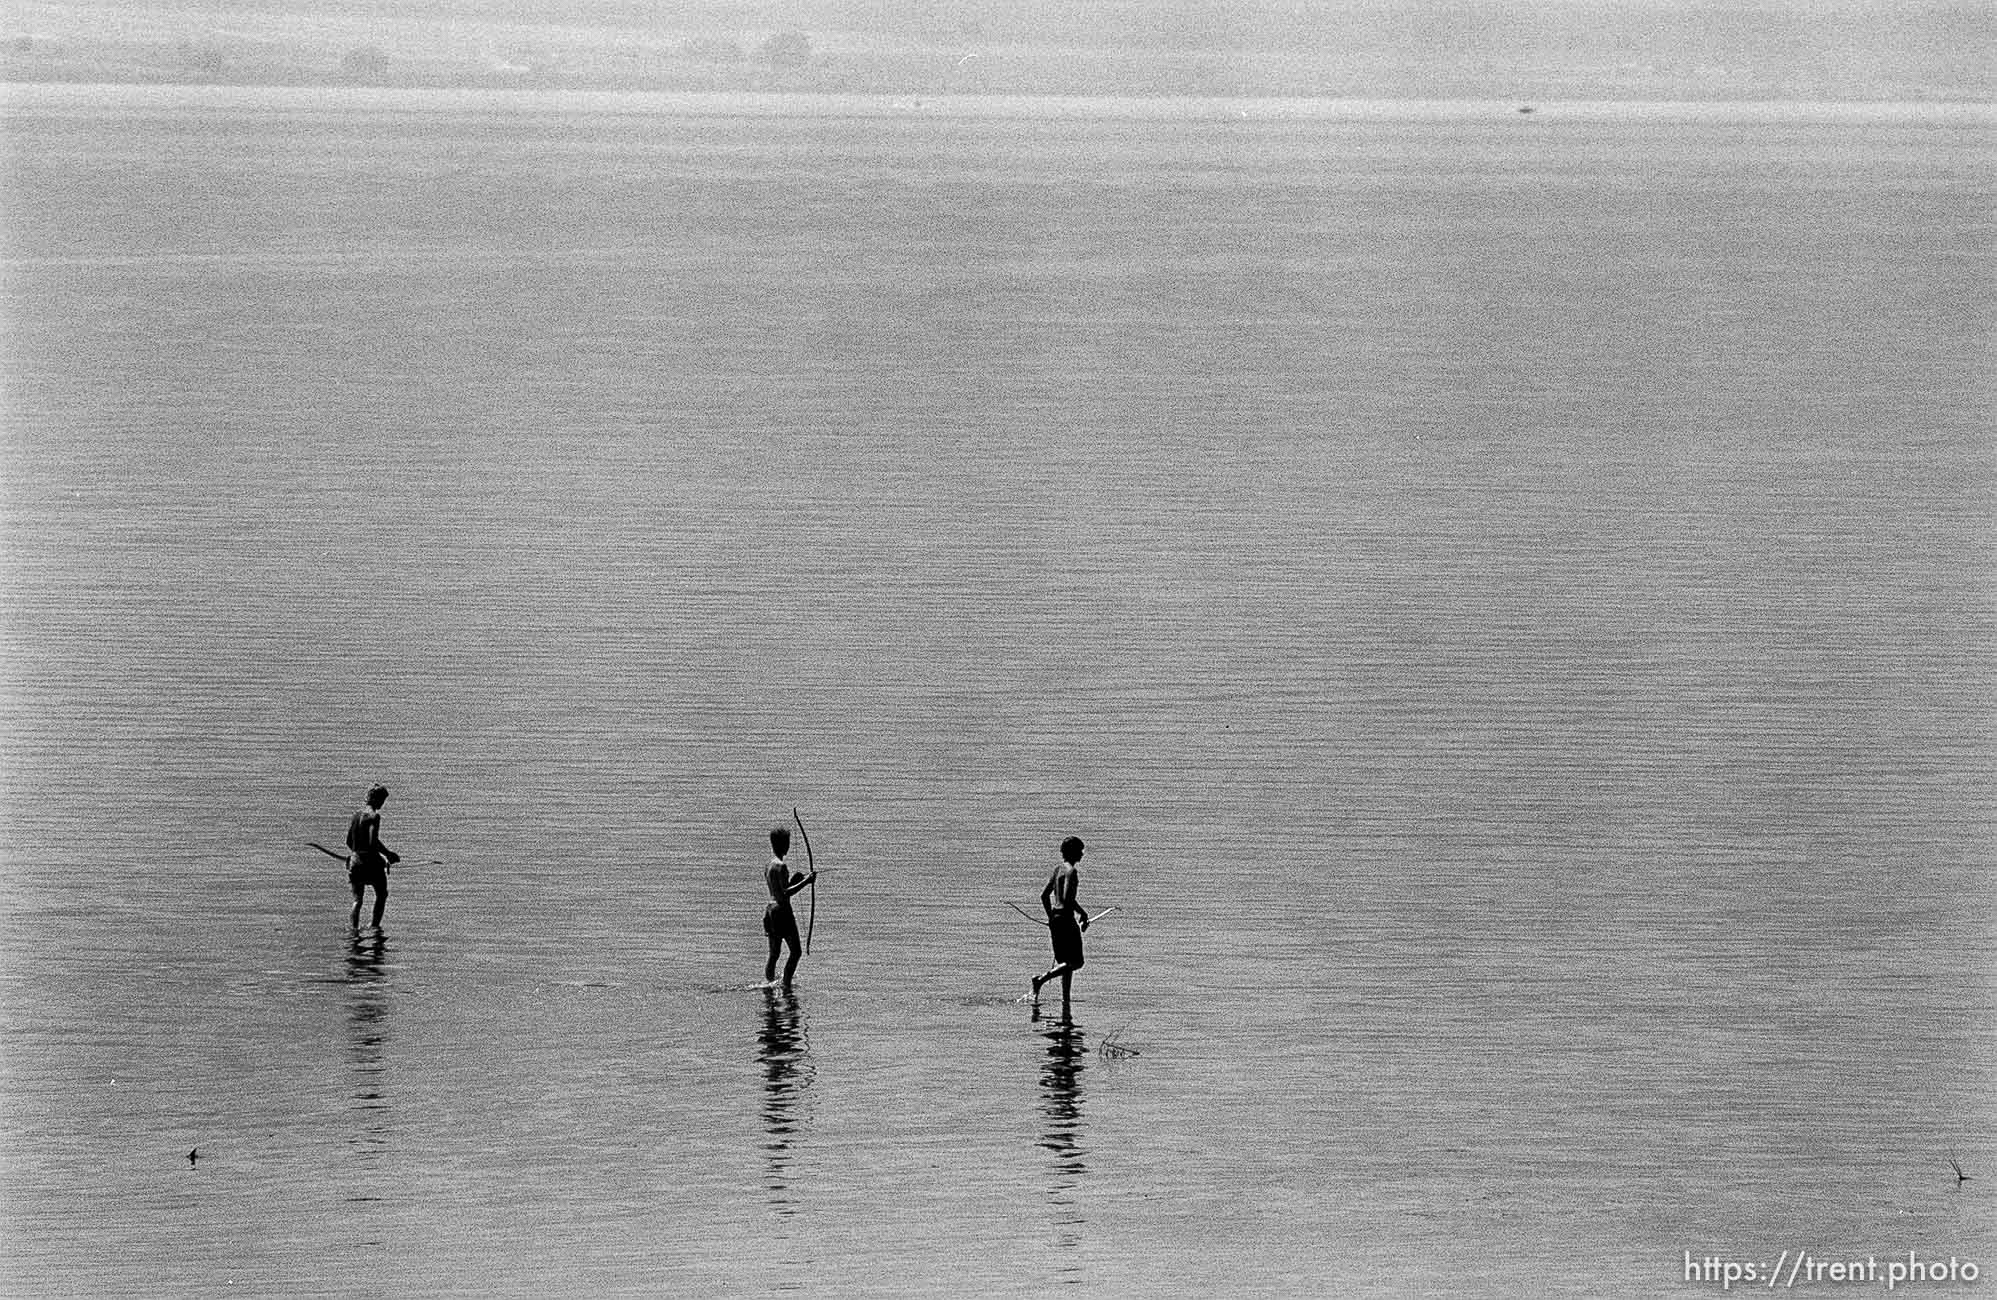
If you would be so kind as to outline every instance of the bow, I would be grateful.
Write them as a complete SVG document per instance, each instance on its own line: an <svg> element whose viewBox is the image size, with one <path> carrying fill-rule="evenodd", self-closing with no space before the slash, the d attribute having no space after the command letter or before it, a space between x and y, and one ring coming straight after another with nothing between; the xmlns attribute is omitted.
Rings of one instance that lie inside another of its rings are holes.
<svg viewBox="0 0 1997 1300"><path fill-rule="evenodd" d="M1028 912L1014 903L1007 900L1006 904L1025 919L1045 928L1049 925L1047 921ZM1120 909L1120 905L1100 910L1090 915L1090 923L1091 927L1097 922Z"/></svg>
<svg viewBox="0 0 1997 1300"><path fill-rule="evenodd" d="M349 854L337 852L316 842L306 842L308 847L313 848L330 857L342 862L351 864L351 858ZM406 861L398 856L391 855L388 859L389 865L444 865L443 861L436 859Z"/></svg>
<svg viewBox="0 0 1997 1300"><path fill-rule="evenodd" d="M815 863L809 837L796 807L793 808L793 815L807 852L808 869L813 877L810 883L810 910L808 922L805 949L807 955L811 949L811 936L815 926L816 895L815 884Z"/></svg>

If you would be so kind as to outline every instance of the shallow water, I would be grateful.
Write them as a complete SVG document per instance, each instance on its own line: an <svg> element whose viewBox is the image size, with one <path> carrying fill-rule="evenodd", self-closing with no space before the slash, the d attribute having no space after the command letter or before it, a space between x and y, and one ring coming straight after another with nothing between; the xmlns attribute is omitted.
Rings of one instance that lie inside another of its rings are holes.
<svg viewBox="0 0 1997 1300"><path fill-rule="evenodd" d="M1684 1293L1684 1256L1994 1255L1989 1193L1947 1171L1993 1165L1993 621L1989 133L1954 116L1382 114L847 113L493 100L60 92L13 103L7 173L5 1213L8 1290L28 1294L865 1292ZM796 998L760 990L763 833L799 807L825 873ZM1019 1001L1047 940L1023 919L1065 833L1087 838L1083 900L1102 909L1069 1020ZM340 868L317 854L373 780L391 786L385 837L403 851L383 936L350 937Z"/></svg>

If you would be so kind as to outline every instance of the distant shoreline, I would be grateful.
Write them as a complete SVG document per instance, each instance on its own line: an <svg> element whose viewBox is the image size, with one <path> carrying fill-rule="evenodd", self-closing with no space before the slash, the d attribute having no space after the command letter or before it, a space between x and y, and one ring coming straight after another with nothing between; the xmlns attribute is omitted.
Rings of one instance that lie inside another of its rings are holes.
<svg viewBox="0 0 1997 1300"><path fill-rule="evenodd" d="M335 105L401 112L564 113L749 117L916 117L1009 119L1139 119L1213 121L1461 121L1518 119L1522 125L1559 121L1768 122L1870 125L1890 124L1987 128L1997 125L1997 105L1979 102L1764 100L1550 100L1539 102L1477 98L1015 94L907 94L792 91L645 91L519 87L389 87L61 81L0 83L0 105L8 110L83 107L307 110Z"/></svg>
<svg viewBox="0 0 1997 1300"><path fill-rule="evenodd" d="M633 0L335 0L304 7L251 0L19 0L0 24L0 82L652 94L772 94L1549 103L1997 103L1983 0L1826 0L1805 7L1685 5L1676 0L1584 0L1537 6L1483 3L1419 6L1380 0L1311 5L1292 0L1076 4L1069 0L1010 0L1005 4L897 4L879 0L687 0L669 7Z"/></svg>

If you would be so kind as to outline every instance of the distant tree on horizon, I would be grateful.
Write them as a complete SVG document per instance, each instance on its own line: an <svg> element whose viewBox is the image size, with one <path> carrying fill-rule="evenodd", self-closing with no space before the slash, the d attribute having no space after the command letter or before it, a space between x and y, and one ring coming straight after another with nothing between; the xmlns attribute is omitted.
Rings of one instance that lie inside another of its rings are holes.
<svg viewBox="0 0 1997 1300"><path fill-rule="evenodd" d="M785 67L801 67L808 63L811 55L811 45L808 37L801 31L790 30L774 34L761 48L761 56L764 61L774 66Z"/></svg>
<svg viewBox="0 0 1997 1300"><path fill-rule="evenodd" d="M389 72L391 64L390 56L377 45L370 44L350 49L341 59L341 73L350 80L365 82L377 82L385 79Z"/></svg>

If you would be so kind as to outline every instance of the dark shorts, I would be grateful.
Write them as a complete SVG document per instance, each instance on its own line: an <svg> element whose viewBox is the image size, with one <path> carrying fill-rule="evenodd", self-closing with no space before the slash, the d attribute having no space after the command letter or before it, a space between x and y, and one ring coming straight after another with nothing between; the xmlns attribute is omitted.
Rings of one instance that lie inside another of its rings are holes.
<svg viewBox="0 0 1997 1300"><path fill-rule="evenodd" d="M387 864L379 860L355 862L349 869L349 881L353 891L358 892L368 887L373 887L378 893L387 890Z"/></svg>
<svg viewBox="0 0 1997 1300"><path fill-rule="evenodd" d="M1084 966L1084 956L1081 931L1076 917L1073 912L1061 911L1053 914L1049 921L1049 930L1056 964L1077 968Z"/></svg>
<svg viewBox="0 0 1997 1300"><path fill-rule="evenodd" d="M787 942L794 948L801 946L794 911L773 901L766 905L763 921L765 932L773 942Z"/></svg>

